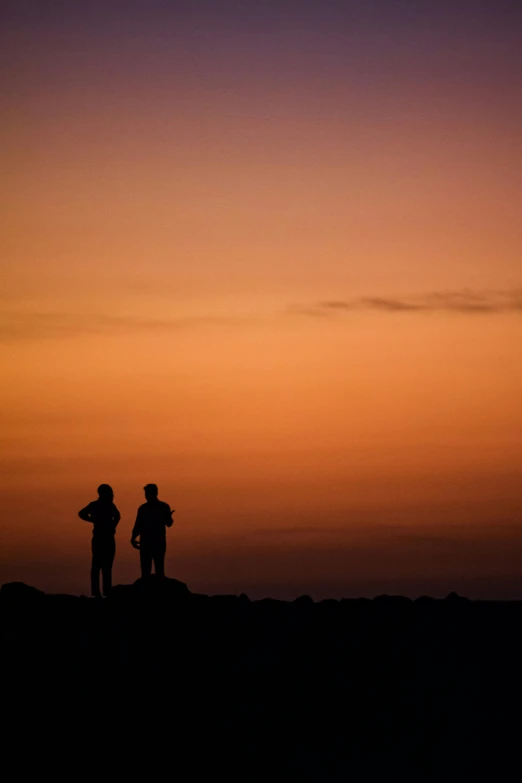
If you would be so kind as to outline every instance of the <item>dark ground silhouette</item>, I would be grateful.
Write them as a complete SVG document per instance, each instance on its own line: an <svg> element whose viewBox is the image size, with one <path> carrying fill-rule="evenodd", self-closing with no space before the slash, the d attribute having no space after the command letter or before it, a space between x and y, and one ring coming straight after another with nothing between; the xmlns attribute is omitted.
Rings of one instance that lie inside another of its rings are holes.
<svg viewBox="0 0 522 783"><path fill-rule="evenodd" d="M184 583L153 577L127 586L116 586L106 601L46 594L19 583L3 585L0 596L3 667L3 713L9 720L2 739L9 754L22 744L15 761L20 775L36 763L40 771L50 764L53 775L103 771L107 776L153 775L182 780L216 778L251 780L468 780L492 765L489 779L508 780L517 778L522 682L522 602L474 602L452 595L445 600L388 598L312 602L306 595L291 603L273 600L250 601L246 596L204 596L190 593ZM508 760L515 764L515 777L503 773Z"/></svg>

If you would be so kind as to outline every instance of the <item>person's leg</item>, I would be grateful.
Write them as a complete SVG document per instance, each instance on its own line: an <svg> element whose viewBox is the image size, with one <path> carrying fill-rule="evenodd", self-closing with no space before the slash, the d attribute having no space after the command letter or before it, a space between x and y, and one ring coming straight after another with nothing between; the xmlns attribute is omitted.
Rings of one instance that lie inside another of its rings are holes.
<svg viewBox="0 0 522 783"><path fill-rule="evenodd" d="M145 579L150 576L152 568L152 555L149 549L140 548L140 557L141 571L142 579Z"/></svg>
<svg viewBox="0 0 522 783"><path fill-rule="evenodd" d="M164 578L165 574L164 570L165 548L163 547L155 550L154 555L154 562L155 572L156 576L160 578Z"/></svg>
<svg viewBox="0 0 522 783"><path fill-rule="evenodd" d="M91 593L93 597L98 597L101 595L100 590L100 572L101 566L99 554L99 548L93 540L92 547L91 581Z"/></svg>
<svg viewBox="0 0 522 783"><path fill-rule="evenodd" d="M103 586L103 595L108 596L112 587L112 570L115 554L115 542L114 539L106 543L104 551L104 555L102 568Z"/></svg>

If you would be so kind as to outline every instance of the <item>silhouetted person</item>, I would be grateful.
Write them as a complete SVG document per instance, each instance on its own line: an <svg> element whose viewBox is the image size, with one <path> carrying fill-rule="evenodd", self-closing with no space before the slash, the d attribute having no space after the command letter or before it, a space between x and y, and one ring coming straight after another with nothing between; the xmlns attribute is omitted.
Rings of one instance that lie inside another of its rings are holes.
<svg viewBox="0 0 522 783"><path fill-rule="evenodd" d="M113 501L113 490L109 485L103 484L98 487L98 499L90 503L77 513L82 520L93 523L91 581L91 591L93 596L100 597L100 571L102 572L103 590L103 595L108 596L112 586L112 567L115 555L115 532L120 519L120 513Z"/></svg>
<svg viewBox="0 0 522 783"><path fill-rule="evenodd" d="M144 489L147 502L139 507L135 524L132 532L131 545L140 550L140 559L142 578L150 577L153 561L156 575L160 578L164 577L164 562L166 550L166 527L171 527L173 523L171 510L168 504L158 499L158 487L154 484L147 484Z"/></svg>

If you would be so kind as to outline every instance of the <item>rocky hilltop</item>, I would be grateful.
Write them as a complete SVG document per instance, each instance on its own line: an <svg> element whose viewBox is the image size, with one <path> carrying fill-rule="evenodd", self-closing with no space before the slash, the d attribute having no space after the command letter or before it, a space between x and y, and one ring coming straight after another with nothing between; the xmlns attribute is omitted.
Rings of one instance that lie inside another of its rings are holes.
<svg viewBox="0 0 522 783"><path fill-rule="evenodd" d="M209 596L191 593L185 584L171 579L159 582L152 577L148 582L116 586L108 600L46 594L21 583L4 584L0 592L4 710L10 716L11 748L23 740L26 748L41 740L47 754L53 746L56 764L74 751L101 772L113 763L120 773L150 774L152 765L205 779L209 774L251 779L340 780L387 779L391 774L421 780L446 780L458 772L465 779L493 759L498 770L518 744L522 655L522 604L518 602L473 602L451 593L445 600L383 596L373 599L312 601L307 595L290 602L271 600L250 601L246 595Z"/></svg>

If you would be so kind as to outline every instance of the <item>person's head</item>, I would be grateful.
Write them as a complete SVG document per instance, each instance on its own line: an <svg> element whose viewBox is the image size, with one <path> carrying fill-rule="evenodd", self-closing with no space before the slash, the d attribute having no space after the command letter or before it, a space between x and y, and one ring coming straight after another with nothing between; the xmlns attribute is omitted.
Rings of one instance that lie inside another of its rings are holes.
<svg viewBox="0 0 522 783"><path fill-rule="evenodd" d="M112 501L114 496L113 490L110 485L106 484L101 484L98 488L98 495L101 500L108 500Z"/></svg>
<svg viewBox="0 0 522 783"><path fill-rule="evenodd" d="M158 488L156 484L148 484L144 486L145 498L149 501L157 499L158 495Z"/></svg>

